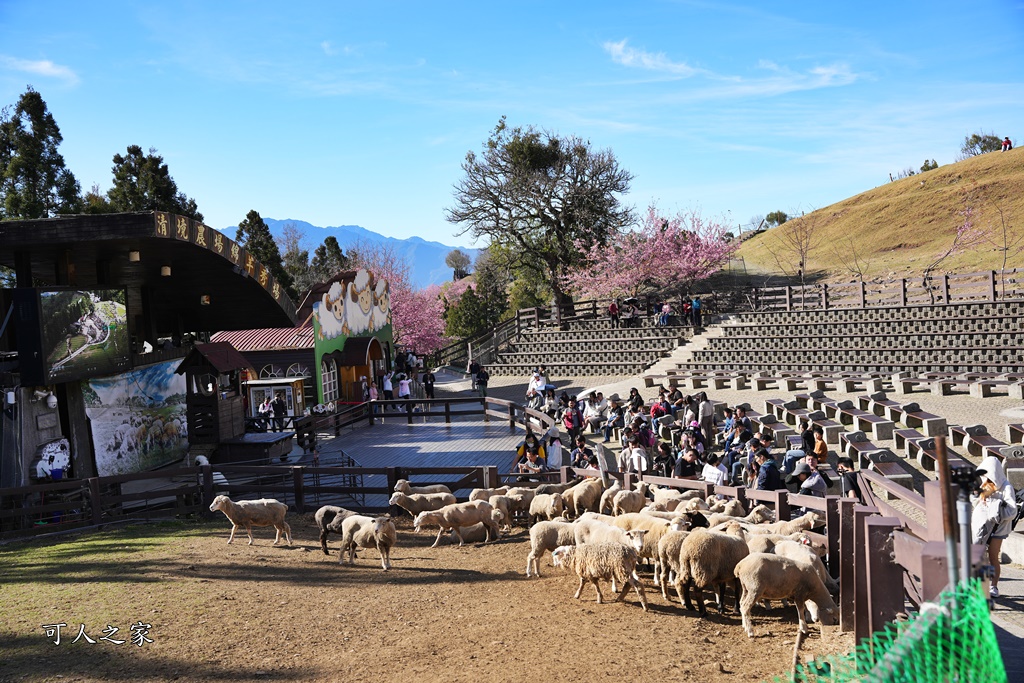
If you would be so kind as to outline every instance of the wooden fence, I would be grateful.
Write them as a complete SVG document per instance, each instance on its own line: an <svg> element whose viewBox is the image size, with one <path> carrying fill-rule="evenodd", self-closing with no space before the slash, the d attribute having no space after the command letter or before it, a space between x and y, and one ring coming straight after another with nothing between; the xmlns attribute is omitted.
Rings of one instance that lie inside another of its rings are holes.
<svg viewBox="0 0 1024 683"><path fill-rule="evenodd" d="M969 302L987 302L1024 299L1024 269L1011 269L999 271L984 271L972 273L935 275L927 277L905 278L887 283L857 281L831 284L825 283L753 289L752 296L753 309L762 311L824 310L850 308L902 307L921 305L936 305Z"/></svg>

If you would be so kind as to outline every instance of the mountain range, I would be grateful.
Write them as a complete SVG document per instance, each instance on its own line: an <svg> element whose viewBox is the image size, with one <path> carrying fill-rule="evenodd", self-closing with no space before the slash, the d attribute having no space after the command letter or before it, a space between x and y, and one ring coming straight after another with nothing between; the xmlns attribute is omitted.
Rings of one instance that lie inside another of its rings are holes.
<svg viewBox="0 0 1024 683"><path fill-rule="evenodd" d="M424 288L432 284L441 284L452 279L452 269L445 265L445 258L449 252L457 248L468 254L474 262L481 249L450 246L416 237L401 239L385 236L357 225L349 225L320 227L298 219L286 219L282 220L263 217L276 241L280 241L285 225L293 225L304 234L301 243L302 249L308 249L311 257L316 247L321 245L326 237L333 235L346 253L359 242L387 244L410 264L412 285L417 288ZM233 238L236 226L224 229L224 233Z"/></svg>

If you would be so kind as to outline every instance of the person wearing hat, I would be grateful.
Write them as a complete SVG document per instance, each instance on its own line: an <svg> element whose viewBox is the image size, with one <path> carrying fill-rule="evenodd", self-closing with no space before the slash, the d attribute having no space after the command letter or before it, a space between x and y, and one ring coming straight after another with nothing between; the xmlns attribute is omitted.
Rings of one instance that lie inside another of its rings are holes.
<svg viewBox="0 0 1024 683"><path fill-rule="evenodd" d="M987 545L989 563L994 567L994 574L990 590L991 598L999 597L998 583L1000 576L1001 544L1011 533L1017 510L1014 488L1007 479L1000 458L991 455L984 457L975 473L981 480L980 492L971 496L974 507L971 518L972 540L977 545Z"/></svg>
<svg viewBox="0 0 1024 683"><path fill-rule="evenodd" d="M772 491L785 488L783 484L781 476L772 454L766 448L760 448L754 455L755 462L758 468L758 472L755 487L758 490L763 490Z"/></svg>
<svg viewBox="0 0 1024 683"><path fill-rule="evenodd" d="M812 470L810 466L805 462L799 462L795 467L793 473L786 478L787 484L799 484L798 494L807 495L824 498L826 495L827 487L820 474Z"/></svg>
<svg viewBox="0 0 1024 683"><path fill-rule="evenodd" d="M545 381L538 371L534 371L528 385L527 394L529 395L531 391L541 395L546 385L546 379Z"/></svg>
<svg viewBox="0 0 1024 683"><path fill-rule="evenodd" d="M583 413L584 424L589 426L592 433L598 433L600 428L606 420L607 402L605 402L601 393L597 392L588 396L586 400Z"/></svg>

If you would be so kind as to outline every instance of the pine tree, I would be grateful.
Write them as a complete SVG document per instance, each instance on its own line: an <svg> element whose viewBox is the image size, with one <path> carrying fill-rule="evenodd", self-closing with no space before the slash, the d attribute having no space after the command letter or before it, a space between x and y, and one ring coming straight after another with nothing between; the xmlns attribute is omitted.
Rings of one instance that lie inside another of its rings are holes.
<svg viewBox="0 0 1024 683"><path fill-rule="evenodd" d="M239 223L234 240L240 244L261 263L266 267L281 286L288 292L290 297L297 298L293 285L292 276L285 270L278 246L265 222L257 211L251 209L244 220Z"/></svg>

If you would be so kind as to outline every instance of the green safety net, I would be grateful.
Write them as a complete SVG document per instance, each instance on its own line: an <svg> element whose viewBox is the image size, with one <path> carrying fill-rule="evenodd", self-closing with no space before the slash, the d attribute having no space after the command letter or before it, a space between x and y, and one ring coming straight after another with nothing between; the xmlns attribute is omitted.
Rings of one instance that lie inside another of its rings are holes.
<svg viewBox="0 0 1024 683"><path fill-rule="evenodd" d="M1008 681L989 613L989 606L980 581L976 579L941 594L935 602L923 604L921 611L907 621L891 623L862 642L852 654L831 656L805 663L790 677L773 679L778 683L854 683L934 683L945 682L968 683L1000 683Z"/></svg>

